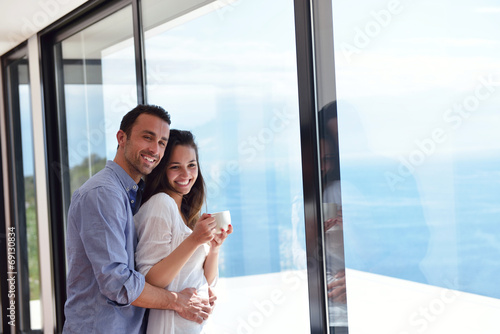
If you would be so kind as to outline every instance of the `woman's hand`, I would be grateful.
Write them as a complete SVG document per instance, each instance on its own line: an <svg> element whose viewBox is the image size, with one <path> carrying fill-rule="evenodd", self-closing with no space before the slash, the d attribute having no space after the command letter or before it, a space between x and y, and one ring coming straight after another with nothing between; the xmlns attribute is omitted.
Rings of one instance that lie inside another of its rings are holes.
<svg viewBox="0 0 500 334"><path fill-rule="evenodd" d="M339 228L343 228L343 224L342 211L341 206L337 211L336 216L328 219L324 222L324 226L325 232L329 230L331 228L335 226L338 226Z"/></svg>
<svg viewBox="0 0 500 334"><path fill-rule="evenodd" d="M195 225L193 231L190 236L196 243L200 245L211 241L214 239L216 223L214 218L209 214L204 213L199 219Z"/></svg>
<svg viewBox="0 0 500 334"><path fill-rule="evenodd" d="M214 236L210 241L210 248L205 261L204 266L204 273L208 283L211 285L213 284L218 272L218 261L219 251L220 247L228 235L232 233L233 229L230 224L226 230L222 229L220 233L215 234L214 231Z"/></svg>
<svg viewBox="0 0 500 334"><path fill-rule="evenodd" d="M337 303L346 303L346 290L345 271L341 270L335 275L333 280L327 284L328 296L331 300Z"/></svg>
<svg viewBox="0 0 500 334"><path fill-rule="evenodd" d="M210 252L213 253L218 253L220 247L229 234L233 233L233 229L232 225L228 225L228 230L222 229L221 228L221 232L214 235L213 239L210 242Z"/></svg>

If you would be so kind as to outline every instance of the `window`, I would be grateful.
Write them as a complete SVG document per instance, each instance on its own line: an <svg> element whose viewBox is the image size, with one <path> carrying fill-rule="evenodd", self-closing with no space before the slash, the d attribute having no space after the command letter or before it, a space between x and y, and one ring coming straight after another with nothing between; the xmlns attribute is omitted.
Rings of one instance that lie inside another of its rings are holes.
<svg viewBox="0 0 500 334"><path fill-rule="evenodd" d="M106 159L113 159L116 152L116 136L121 119L125 112L137 104L137 95L135 71L135 56L133 34L132 6L128 6L66 38L57 44L59 77L63 78L60 87L61 95L58 100L65 101L58 107L65 116L65 131L63 135L67 141L67 166L64 170L69 171L70 195L91 176L104 167Z"/></svg>
<svg viewBox="0 0 500 334"><path fill-rule="evenodd" d="M219 303L212 319L217 332L309 332L309 326L302 184L293 3L288 1L193 1L171 4L162 1L144 0L143 4L148 103L161 105L172 114L172 128L191 130L196 137L200 151L200 165L208 187L207 212L230 210L235 232L225 242L220 259L220 280L218 286Z"/></svg>
<svg viewBox="0 0 500 334"><path fill-rule="evenodd" d="M335 98L337 102L341 184L349 329L361 333L377 327L391 333L487 332L499 327L495 321L500 305L500 291L493 283L499 274L498 201L499 196L498 175L499 137L497 129L499 99L498 88L498 6L490 3L460 3L432 2L404 3L397 1L363 1L354 7L346 2L332 0L333 31L322 31L333 37L335 68Z"/></svg>
<svg viewBox="0 0 500 334"><path fill-rule="evenodd" d="M136 74L136 50L133 37L134 25L132 5L118 1L109 1L98 4L94 12L82 9L82 14L76 18L42 34L41 39L44 86L49 88L44 90L45 115L47 122L47 148L51 213L51 229L54 279L56 307L56 328L61 331L64 323L64 304L66 300L66 266L65 245L66 217L72 193L90 177L104 167L106 159L113 159L116 152L116 136L122 116L138 102Z"/></svg>

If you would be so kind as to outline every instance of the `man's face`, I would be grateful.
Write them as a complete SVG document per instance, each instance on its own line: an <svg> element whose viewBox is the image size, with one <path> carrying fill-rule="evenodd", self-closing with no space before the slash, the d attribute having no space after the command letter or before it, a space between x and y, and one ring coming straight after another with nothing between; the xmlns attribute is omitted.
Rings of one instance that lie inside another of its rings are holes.
<svg viewBox="0 0 500 334"><path fill-rule="evenodd" d="M124 158L126 166L122 166L134 180L139 181L141 177L149 174L158 164L163 156L168 139L170 130L169 124L156 116L145 114L141 114L136 120L132 127L129 138L124 134L123 146L124 144Z"/></svg>

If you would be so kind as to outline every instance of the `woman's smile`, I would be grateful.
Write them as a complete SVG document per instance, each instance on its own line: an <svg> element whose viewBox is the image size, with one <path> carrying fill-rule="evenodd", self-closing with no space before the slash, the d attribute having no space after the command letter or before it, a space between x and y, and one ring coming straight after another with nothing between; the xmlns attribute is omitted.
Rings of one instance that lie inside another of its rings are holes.
<svg viewBox="0 0 500 334"><path fill-rule="evenodd" d="M196 158L196 152L191 146L178 145L173 150L169 162L168 162L166 171L169 184L177 193L177 195L185 195L189 193L198 176L198 164Z"/></svg>

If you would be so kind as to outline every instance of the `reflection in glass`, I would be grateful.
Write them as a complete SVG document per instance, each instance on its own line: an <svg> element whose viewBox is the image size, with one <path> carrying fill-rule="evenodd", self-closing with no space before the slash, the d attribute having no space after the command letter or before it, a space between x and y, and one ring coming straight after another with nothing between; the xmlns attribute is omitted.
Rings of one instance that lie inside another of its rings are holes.
<svg viewBox="0 0 500 334"><path fill-rule="evenodd" d="M342 203L339 159L338 140L337 106L336 101L332 101L323 107L319 112L319 135L321 176L322 188L322 208L324 233L327 294L330 333L334 334L347 333L347 295L345 271L343 232Z"/></svg>
<svg viewBox="0 0 500 334"><path fill-rule="evenodd" d="M443 1L408 3L377 1L360 1L355 8L344 1L333 0L333 12L336 86L339 127L345 254L348 282L349 325L361 329L369 313L372 319L371 328L382 326L389 332L467 333L471 331L484 333L498 330L497 317L500 306L500 290L495 282L500 274L500 238L498 201L500 197L498 178L500 139L498 130L500 98L498 93L500 48L498 31L499 5L492 1L475 2L461 1L451 3ZM363 291L363 299L350 299L357 291ZM481 315L481 322L471 315L475 311ZM409 319L396 324L392 319ZM475 309L462 314L461 309ZM430 312L426 319L422 311Z"/></svg>
<svg viewBox="0 0 500 334"><path fill-rule="evenodd" d="M63 71L64 106L59 107L65 111L69 170L71 184L70 189L71 193L84 183L88 178L104 167L106 160L113 159L116 152L116 136L122 116L137 104L134 45L133 46L132 13L131 7L128 6L62 41L59 46L62 56L60 60Z"/></svg>
<svg viewBox="0 0 500 334"><path fill-rule="evenodd" d="M221 1L217 2L185 1L177 8L164 8L167 4L161 1L147 0L142 2L144 12L148 103L159 104L172 114L172 128L187 129L193 131L199 145L201 167L208 189L207 212L230 210L234 231L224 244L220 258L220 279L217 290L219 302L212 320L217 332L233 332L255 330L262 332L309 332L309 327L301 167L295 52L293 1ZM263 313L259 305L267 305ZM278 293L281 297L273 301Z"/></svg>

